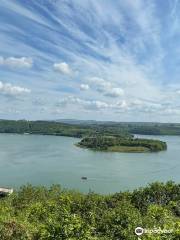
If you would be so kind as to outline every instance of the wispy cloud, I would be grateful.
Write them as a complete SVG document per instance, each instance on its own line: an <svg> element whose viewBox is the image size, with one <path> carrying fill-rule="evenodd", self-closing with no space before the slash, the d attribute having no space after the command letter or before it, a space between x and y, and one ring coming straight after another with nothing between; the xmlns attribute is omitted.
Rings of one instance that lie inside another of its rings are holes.
<svg viewBox="0 0 180 240"><path fill-rule="evenodd" d="M31 68L33 63L32 59L31 58L23 57L18 58L16 57L11 57L5 58L1 56L0 57L0 66L7 66L13 68Z"/></svg>
<svg viewBox="0 0 180 240"><path fill-rule="evenodd" d="M112 83L109 81L107 81L101 78L95 77L89 77L91 78L87 78L87 81L92 87L93 88L97 91L101 93L106 96L113 97L122 97L120 96L124 95L124 93L123 89L118 87L114 87Z"/></svg>

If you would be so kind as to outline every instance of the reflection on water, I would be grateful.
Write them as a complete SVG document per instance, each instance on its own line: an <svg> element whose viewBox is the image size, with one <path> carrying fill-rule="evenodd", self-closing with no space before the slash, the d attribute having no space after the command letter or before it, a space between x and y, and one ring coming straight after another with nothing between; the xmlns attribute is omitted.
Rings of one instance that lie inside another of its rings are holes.
<svg viewBox="0 0 180 240"><path fill-rule="evenodd" d="M116 153L96 152L89 150L76 147L74 144L79 139L64 137L30 135L0 134L0 184L4 186L17 187L26 183L50 185L54 183L59 183L64 187L69 188L73 188L86 192L90 190L102 193L110 193L122 190L131 190L138 187L157 180L162 181L173 180L179 183L180 179L180 137L176 136L144 136L151 138L166 141L168 145L168 150L157 153ZM80 177L86 176L88 180L84 181Z"/></svg>

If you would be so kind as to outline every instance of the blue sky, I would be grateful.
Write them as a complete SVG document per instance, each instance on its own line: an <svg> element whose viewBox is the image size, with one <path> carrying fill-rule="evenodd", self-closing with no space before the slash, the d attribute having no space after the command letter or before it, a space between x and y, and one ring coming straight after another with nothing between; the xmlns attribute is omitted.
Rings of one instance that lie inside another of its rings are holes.
<svg viewBox="0 0 180 240"><path fill-rule="evenodd" d="M73 0L0 0L0 118L13 119L53 119L68 118L125 121L147 121L180 122L180 6L180 0L174 0Z"/></svg>

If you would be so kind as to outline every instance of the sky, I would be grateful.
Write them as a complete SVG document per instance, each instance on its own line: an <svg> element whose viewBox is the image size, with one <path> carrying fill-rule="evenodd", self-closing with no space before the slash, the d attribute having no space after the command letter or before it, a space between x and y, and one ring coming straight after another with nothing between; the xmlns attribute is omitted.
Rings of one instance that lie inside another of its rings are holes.
<svg viewBox="0 0 180 240"><path fill-rule="evenodd" d="M32 120L43 119L47 120L64 119L102 120L121 121L180 122L180 0L41 0L0 0L0 119L28 119Z"/></svg>

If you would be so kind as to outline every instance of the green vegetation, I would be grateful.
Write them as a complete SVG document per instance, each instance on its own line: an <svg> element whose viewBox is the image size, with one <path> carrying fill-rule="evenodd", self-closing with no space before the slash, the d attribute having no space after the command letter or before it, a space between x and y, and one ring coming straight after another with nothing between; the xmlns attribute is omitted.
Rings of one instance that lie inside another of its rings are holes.
<svg viewBox="0 0 180 240"><path fill-rule="evenodd" d="M135 147L136 146L113 146L111 147L107 147L109 148L105 151L114 152L122 152L133 153L150 152L150 150L148 148L139 146Z"/></svg>
<svg viewBox="0 0 180 240"><path fill-rule="evenodd" d="M55 240L115 240L119 239L126 240L136 240L138 236L135 236L134 229L138 226L148 229L161 228L161 229L172 230L172 233L164 234L144 234L142 239L153 240L164 240L162 239L175 240L180 238L180 185L169 181L165 184L156 182L146 187L130 192L122 192L106 196L93 193L84 194L74 191L69 191L61 189L57 184L49 188L43 187L34 187L30 185L24 186L18 191L9 196L0 199L0 239L3 240Z"/></svg>
<svg viewBox="0 0 180 240"><path fill-rule="evenodd" d="M83 138L81 142L77 145L81 147L85 147L96 150L112 151L119 152L152 152L164 150L167 148L166 143L157 140L137 139L133 138L132 133L153 134L159 134L159 132L162 132L162 125L154 125L150 123L148 124L144 123L140 124L136 123L96 123L96 122L86 124L80 123L73 124L49 121L31 121L21 120L17 121L7 120L0 120L0 133L37 134L50 135L67 136L72 137ZM179 128L173 125L171 128L171 133L173 132L172 128ZM168 129L166 126L166 130Z"/></svg>
<svg viewBox="0 0 180 240"><path fill-rule="evenodd" d="M72 124L72 123L80 126L84 125L89 126L95 126L93 127L101 126L102 130L104 127L104 129L108 127L115 131L115 129L120 130L118 129L123 129L123 130L133 134L152 135L180 135L180 123L164 123L144 122L113 122L93 121L83 121L73 120L65 121L64 119L64 121Z"/></svg>
<svg viewBox="0 0 180 240"><path fill-rule="evenodd" d="M141 139L129 137L124 137L104 136L98 135L96 136L83 138L77 145L78 146L87 148L95 150L107 151L126 152L155 152L164 150L168 149L166 143L158 140L145 139Z"/></svg>
<svg viewBox="0 0 180 240"><path fill-rule="evenodd" d="M130 132L133 134L153 135L180 135L180 124L175 124L169 123L171 124L165 123L152 124L148 123L142 123L140 124L135 124L129 125L128 130Z"/></svg>
<svg viewBox="0 0 180 240"><path fill-rule="evenodd" d="M154 135L180 135L180 124L176 123L127 123L107 122L85 121L69 121L65 122L47 121L31 121L21 120L17 121L11 120L0 120L0 133L16 133L23 134L21 133L40 134L57 135L77 137L81 138L85 136L93 135L99 133L102 135L112 135L119 136L135 134Z"/></svg>
<svg viewBox="0 0 180 240"><path fill-rule="evenodd" d="M81 138L85 136L90 136L96 134L103 134L112 135L125 136L130 135L126 130L121 128L117 129L110 126L105 127L100 125L85 125L69 124L52 121L31 121L21 120L17 121L11 120L0 120L0 133L15 133L22 134L26 133L33 134L52 135L65 136Z"/></svg>

